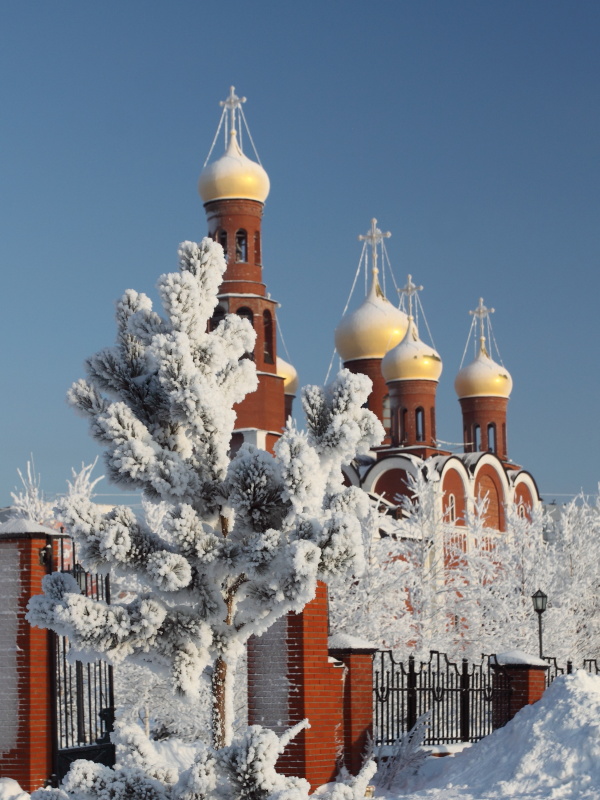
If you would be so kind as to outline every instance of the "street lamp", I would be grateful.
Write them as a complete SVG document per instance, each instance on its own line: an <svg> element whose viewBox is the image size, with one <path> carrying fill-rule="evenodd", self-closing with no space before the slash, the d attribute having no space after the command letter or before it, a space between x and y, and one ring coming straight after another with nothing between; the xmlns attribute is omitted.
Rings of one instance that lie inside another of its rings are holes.
<svg viewBox="0 0 600 800"><path fill-rule="evenodd" d="M547 602L548 598L546 594L539 589L532 595L533 608L538 615L539 637L539 657L543 659L542 632L542 615L545 611L547 607Z"/></svg>

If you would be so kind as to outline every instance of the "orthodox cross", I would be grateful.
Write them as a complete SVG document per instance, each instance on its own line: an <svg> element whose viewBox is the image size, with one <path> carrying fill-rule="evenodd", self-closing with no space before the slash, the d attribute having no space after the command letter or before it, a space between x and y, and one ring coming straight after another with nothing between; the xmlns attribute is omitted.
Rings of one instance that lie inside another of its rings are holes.
<svg viewBox="0 0 600 800"><path fill-rule="evenodd" d="M371 245L372 253L372 267L373 271L377 271L377 246L384 240L382 239L391 237L391 232L387 232L383 233L377 226L377 221L374 217L371 221L371 228L367 234L358 236L359 241L364 241Z"/></svg>
<svg viewBox="0 0 600 800"><path fill-rule="evenodd" d="M220 102L220 106L229 112L230 120L230 129L235 130L236 111L241 108L241 105L246 102L246 97L238 97L235 93L235 87L231 85L229 95L226 100Z"/></svg>
<svg viewBox="0 0 600 800"><path fill-rule="evenodd" d="M414 284L412 280L412 275L407 275L407 284L402 288L398 290L400 294L406 296L408 299L408 314L411 319L413 318L413 297L417 295L418 292L423 290L424 286Z"/></svg>
<svg viewBox="0 0 600 800"><path fill-rule="evenodd" d="M480 340L483 348L485 349L485 341L484 320L489 319L490 314L495 313L495 309L486 307L483 302L483 298L479 298L479 302L478 307L474 310L470 310L469 314L476 318L479 324Z"/></svg>

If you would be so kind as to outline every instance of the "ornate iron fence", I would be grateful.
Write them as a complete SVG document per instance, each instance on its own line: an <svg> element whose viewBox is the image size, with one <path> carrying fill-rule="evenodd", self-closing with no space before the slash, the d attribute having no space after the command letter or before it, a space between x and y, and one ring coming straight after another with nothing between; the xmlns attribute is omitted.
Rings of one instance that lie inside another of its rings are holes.
<svg viewBox="0 0 600 800"><path fill-rule="evenodd" d="M115 750L110 741L110 733L113 729L114 713L113 668L105 662L98 660L87 663L69 660L70 645L67 637L53 635L54 663L54 692L53 715L54 769L56 780L62 779L75 759L83 758L112 766L115 761ZM70 538L65 537L57 540L53 563L53 570L72 574L84 595L110 603L110 585L108 576L96 575L85 571L77 561L75 546Z"/></svg>
<svg viewBox="0 0 600 800"><path fill-rule="evenodd" d="M411 729L422 714L430 712L429 728L424 744L434 745L477 741L508 722L511 688L509 673L496 665L492 656L483 656L481 662L472 664L463 659L460 665L451 662L443 652L431 651L429 661L417 663L412 655L407 662L396 661L391 651L379 651L375 657L374 682L374 714L375 744L390 745Z"/></svg>

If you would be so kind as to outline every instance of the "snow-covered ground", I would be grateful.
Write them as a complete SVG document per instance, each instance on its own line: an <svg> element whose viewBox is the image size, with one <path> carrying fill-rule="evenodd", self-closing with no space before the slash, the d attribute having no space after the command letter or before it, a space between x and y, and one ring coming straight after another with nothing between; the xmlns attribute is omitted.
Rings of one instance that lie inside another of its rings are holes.
<svg viewBox="0 0 600 800"><path fill-rule="evenodd" d="M556 679L539 702L522 710L503 728L452 757L427 759L417 775L404 776L390 792L376 789L375 796L389 800L499 800L600 800L600 678L578 670L575 674ZM162 758L185 768L193 754L193 748L161 744L156 749ZM6 778L0 778L0 800L29 800L16 782Z"/></svg>
<svg viewBox="0 0 600 800"><path fill-rule="evenodd" d="M515 800L600 800L600 678L578 670L575 674L556 679L537 704L523 708L506 726L453 757L429 758L416 776L410 776L388 793L376 790L376 796L409 800L495 800L500 797Z"/></svg>

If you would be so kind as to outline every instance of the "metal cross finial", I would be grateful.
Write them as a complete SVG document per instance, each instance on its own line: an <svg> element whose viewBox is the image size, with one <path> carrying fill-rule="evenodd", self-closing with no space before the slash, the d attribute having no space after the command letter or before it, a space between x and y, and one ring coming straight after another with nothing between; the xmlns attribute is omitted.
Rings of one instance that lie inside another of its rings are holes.
<svg viewBox="0 0 600 800"><path fill-rule="evenodd" d="M483 298L479 298L479 302L478 307L474 310L469 311L469 314L477 318L479 322L480 336L480 340L485 340L484 320L488 318L490 314L495 313L495 308L488 308L484 305Z"/></svg>
<svg viewBox="0 0 600 800"><path fill-rule="evenodd" d="M391 237L391 232L382 232L377 226L377 221L374 217L371 221L371 226L370 230L367 234L358 236L359 241L365 241L371 245L372 255L372 268L373 270L377 269L377 246L381 243L383 239Z"/></svg>
<svg viewBox="0 0 600 800"><path fill-rule="evenodd" d="M409 274L407 277L407 284L402 288L398 290L400 294L405 295L408 299L409 311L409 315L412 319L413 315L413 297L418 293L416 292L422 291L424 287L421 285L418 286L412 282L412 275Z"/></svg>
<svg viewBox="0 0 600 800"><path fill-rule="evenodd" d="M235 130L235 113L237 109L241 107L242 104L246 102L246 97L238 97L235 93L235 87L231 86L228 98L224 101L220 101L220 106L225 108L230 113L230 129Z"/></svg>

